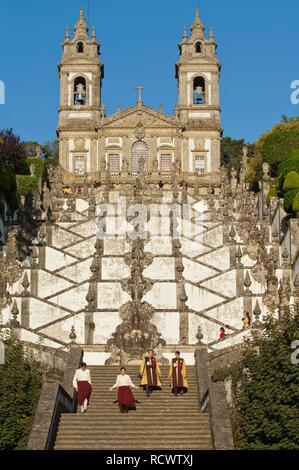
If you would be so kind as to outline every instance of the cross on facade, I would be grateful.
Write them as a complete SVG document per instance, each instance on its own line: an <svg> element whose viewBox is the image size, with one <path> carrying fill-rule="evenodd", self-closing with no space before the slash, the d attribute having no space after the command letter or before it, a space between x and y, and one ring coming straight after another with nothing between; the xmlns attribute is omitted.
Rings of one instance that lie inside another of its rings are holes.
<svg viewBox="0 0 299 470"><path fill-rule="evenodd" d="M142 103L142 91L146 90L145 89L142 85L137 85L139 86L135 87L135 90L138 91L138 103Z"/></svg>

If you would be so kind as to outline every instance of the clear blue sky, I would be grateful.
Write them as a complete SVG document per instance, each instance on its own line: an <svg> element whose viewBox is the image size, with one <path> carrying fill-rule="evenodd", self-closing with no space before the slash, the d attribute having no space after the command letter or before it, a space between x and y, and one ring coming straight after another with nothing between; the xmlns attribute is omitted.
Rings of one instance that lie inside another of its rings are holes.
<svg viewBox="0 0 299 470"><path fill-rule="evenodd" d="M218 55L223 65L221 83L222 121L225 135L252 141L279 121L282 114L299 115L299 107L290 103L290 83L299 78L299 56L298 0L252 0L248 2L237 0L200 0L201 17L207 29L213 25L218 46ZM91 23L95 24L102 51L101 58L105 65L105 79L103 83L103 100L109 114L115 112L118 103L123 109L136 102L135 85L140 82L145 86L144 103L155 108L162 102L166 113L172 114L177 98L177 85L174 76L174 66L178 56L177 44L181 41L184 23L189 28L193 20L197 0L91 0ZM0 59L0 79L6 84L6 105L0 105L0 128L11 127L25 140L36 140L42 142L55 137L59 99L59 87L57 66L61 57L61 46L66 25L73 27L79 13L80 4L85 7L88 0L1 0Z"/></svg>

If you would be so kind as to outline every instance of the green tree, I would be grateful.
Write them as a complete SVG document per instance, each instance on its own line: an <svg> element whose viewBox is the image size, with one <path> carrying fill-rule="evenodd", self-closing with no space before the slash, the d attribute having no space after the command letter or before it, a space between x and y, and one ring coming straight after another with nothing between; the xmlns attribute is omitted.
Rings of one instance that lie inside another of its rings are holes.
<svg viewBox="0 0 299 470"><path fill-rule="evenodd" d="M5 356L6 362L5 366L1 366L0 385L0 450L11 450L17 448L22 439L28 430L31 420L33 412L37 403L42 382L42 377L35 367L31 368L29 363L25 358L22 344L13 337L6 342Z"/></svg>
<svg viewBox="0 0 299 470"><path fill-rule="evenodd" d="M287 159L288 160L284 160L279 164L278 169L278 174L282 175L284 178L289 172L293 171L297 172L299 175L299 149L297 149L292 152L291 153Z"/></svg>
<svg viewBox="0 0 299 470"><path fill-rule="evenodd" d="M25 354L23 346L12 334L11 337L5 341L5 365L0 366L0 450L9 450L25 448L39 397L41 388L43 381L48 381L58 378L57 373L50 371L42 364Z"/></svg>
<svg viewBox="0 0 299 470"><path fill-rule="evenodd" d="M43 156L46 161L46 165L57 165L59 160L59 143L58 139L54 139L56 140L45 142L42 147L42 152Z"/></svg>
<svg viewBox="0 0 299 470"><path fill-rule="evenodd" d="M254 149L254 145L252 144L246 144L245 141L244 139L237 140L230 137L223 137L221 141L221 164L225 166L229 169L233 168L238 170L242 158L243 148L245 145L249 145L248 146L249 153L248 151L249 159L253 155Z"/></svg>
<svg viewBox="0 0 299 470"><path fill-rule="evenodd" d="M26 157L26 148L25 143L21 141L20 137L13 133L13 129L5 129L0 131L0 162L2 165L11 167L15 170L17 170L18 166Z"/></svg>
<svg viewBox="0 0 299 470"><path fill-rule="evenodd" d="M17 186L15 172L11 167L7 166L0 162L0 216L4 215L5 202L9 208L11 213L18 209L19 203L16 191Z"/></svg>
<svg viewBox="0 0 299 470"><path fill-rule="evenodd" d="M236 400L237 424L239 431L237 446L242 449L267 450L290 450L299 448L299 365L292 364L291 357L292 351L291 346L293 341L299 339L299 311L294 312L290 309L287 313L282 314L279 321L269 316L262 335L247 345L234 386Z"/></svg>
<svg viewBox="0 0 299 470"><path fill-rule="evenodd" d="M260 137L257 142L255 148L254 155L250 163L247 175L248 182L258 182L262 176L262 167L263 163L269 163L271 166L273 176L278 176L283 168L283 164L287 161L292 153L299 150L299 118L292 119L289 119L276 125L273 129Z"/></svg>
<svg viewBox="0 0 299 470"><path fill-rule="evenodd" d="M28 158L32 158L36 157L36 147L40 145L38 142L34 141L29 141L25 143L26 149L26 157Z"/></svg>

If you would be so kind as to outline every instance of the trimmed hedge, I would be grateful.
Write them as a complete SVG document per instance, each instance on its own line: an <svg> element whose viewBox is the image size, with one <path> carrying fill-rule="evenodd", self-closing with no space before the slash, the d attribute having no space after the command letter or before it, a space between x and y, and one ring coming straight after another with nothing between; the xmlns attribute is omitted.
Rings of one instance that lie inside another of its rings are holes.
<svg viewBox="0 0 299 470"><path fill-rule="evenodd" d="M298 193L298 190L291 190L286 193L284 197L284 210L288 213L292 213L293 211L293 205L296 197Z"/></svg>
<svg viewBox="0 0 299 470"><path fill-rule="evenodd" d="M283 186L283 190L285 191L296 190L294 189L299 190L299 175L297 172L293 171L289 172L291 173L288 173L285 179Z"/></svg>
<svg viewBox="0 0 299 470"><path fill-rule="evenodd" d="M278 195L277 189L274 187L273 187L269 190L266 200L267 205L271 204L270 203L270 199L273 197L277 197Z"/></svg>
<svg viewBox="0 0 299 470"><path fill-rule="evenodd" d="M21 175L17 175L16 178L17 182L17 186L18 192L20 196L26 196L29 192L30 191L33 193L37 192L39 180L40 179L35 176Z"/></svg>
<svg viewBox="0 0 299 470"><path fill-rule="evenodd" d="M293 212L297 214L298 217L299 213L299 192L298 192L294 200L293 205Z"/></svg>
<svg viewBox="0 0 299 470"><path fill-rule="evenodd" d="M296 157L290 164L290 169L286 165L291 155L293 155L299 148L299 119L294 119L284 123L280 123L277 125L270 131L261 136L256 143L254 155L250 162L246 176L248 181L251 182L260 181L262 174L262 163L270 163L273 175L277 175L282 172L284 177L290 170L297 169L296 166L293 168L294 161L296 163Z"/></svg>
<svg viewBox="0 0 299 470"><path fill-rule="evenodd" d="M45 165L44 161L40 159L32 158L27 158L29 159L24 160L20 166L19 164L18 173L20 175L30 175L30 166L33 165L35 170L35 176L39 178L43 176Z"/></svg>
<svg viewBox="0 0 299 470"><path fill-rule="evenodd" d="M34 158L27 158L22 164L21 170L24 173L16 176L18 192L20 196L24 196L30 191L34 194L37 190L39 181L42 177L44 173L45 164L43 160ZM30 166L33 165L35 170L34 172L34 176L30 176Z"/></svg>
<svg viewBox="0 0 299 470"><path fill-rule="evenodd" d="M286 161L282 161L279 166L278 169L280 174L284 177L290 172L293 171L297 172L299 175L299 149L297 149L291 153Z"/></svg>

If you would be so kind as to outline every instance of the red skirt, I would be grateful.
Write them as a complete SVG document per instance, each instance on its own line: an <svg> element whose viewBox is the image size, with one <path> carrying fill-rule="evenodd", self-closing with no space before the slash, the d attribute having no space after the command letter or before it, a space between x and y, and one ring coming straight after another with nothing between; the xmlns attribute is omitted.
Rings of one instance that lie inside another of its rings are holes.
<svg viewBox="0 0 299 470"><path fill-rule="evenodd" d="M78 403L81 407L84 403L85 399L90 400L91 392L92 392L92 388L91 384L87 381L78 381L77 383L78 387L77 398Z"/></svg>
<svg viewBox="0 0 299 470"><path fill-rule="evenodd" d="M135 399L131 390L129 386L122 386L118 388L118 403L120 407L131 408L135 408Z"/></svg>

